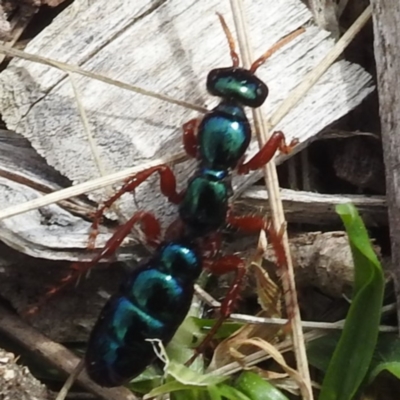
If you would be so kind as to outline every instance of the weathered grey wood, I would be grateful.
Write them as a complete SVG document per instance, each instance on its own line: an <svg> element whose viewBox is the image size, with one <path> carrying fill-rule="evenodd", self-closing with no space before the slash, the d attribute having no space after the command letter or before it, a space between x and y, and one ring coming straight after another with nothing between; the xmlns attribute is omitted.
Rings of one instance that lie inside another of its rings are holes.
<svg viewBox="0 0 400 400"><path fill-rule="evenodd" d="M66 209L56 204L26 213L15 218L0 220L0 239L12 247L26 254L36 257L57 260L89 260L93 257L93 253L87 253L87 234L90 227L89 214L95 211L95 207L90 207L80 201L76 200L72 202L66 202L62 204ZM44 159L37 154L26 139L10 131L0 130L0 203L5 207L20 202L24 202L50 192L58 190L69 185L69 181L63 177L51 167L47 165ZM104 233L100 234L97 246L102 246L113 231L104 229ZM129 249L119 255L120 259L126 259ZM71 214L71 210L85 216L86 220L76 215Z"/></svg>
<svg viewBox="0 0 400 400"><path fill-rule="evenodd" d="M336 1L332 0L309 0L309 5L314 15L315 20L318 26L332 33L332 35L337 39L340 35L340 28L338 18L338 5Z"/></svg>
<svg viewBox="0 0 400 400"><path fill-rule="evenodd" d="M82 215L89 219L94 208L82 203L74 204L68 203L66 210L56 205L42 208L17 217L0 221L0 239L27 255L48 259L89 260L93 255L86 250L89 223L70 212L82 209ZM57 190L69 183L44 162L29 145L26 140L9 131L0 131L0 201L5 206L18 200L22 202L50 191ZM334 205L350 201L358 207L368 225L372 226L386 224L387 218L385 199L379 196L325 195L310 192L294 191L283 189L281 193L288 221L293 222L320 224L327 224L338 221L338 217L334 211ZM268 212L267 194L264 188L255 187L247 190L234 205L245 212ZM130 258L132 240L128 240L125 247L118 255L119 261ZM105 233L100 235L97 242L98 246L102 246L112 231L104 229Z"/></svg>
<svg viewBox="0 0 400 400"><path fill-rule="evenodd" d="M374 46L378 80L378 86L382 132L382 139L386 171L387 193L387 198L391 238L393 273L395 282L398 308L398 318L400 322L400 189L400 97L399 93L400 83L400 46L399 42L400 32L400 3L396 0L372 0L375 42Z"/></svg>
<svg viewBox="0 0 400 400"><path fill-rule="evenodd" d="M372 226L382 226L388 223L387 217L386 200L384 196L343 195L319 194L319 193L281 189L281 197L284 205L286 218L288 222L312 224L315 225L325 225L335 223L340 223L340 219L335 210L335 206L339 204L351 203L355 205L359 211L367 225ZM258 211L264 213L269 211L267 200L268 195L264 187L253 187L244 192L240 199L235 203L235 207L243 207L246 212L254 212Z"/></svg>
<svg viewBox="0 0 400 400"><path fill-rule="evenodd" d="M77 0L67 9L27 47L26 51L81 66L89 70L202 105L216 102L205 92L205 79L209 69L230 64L226 41L215 14L216 10L223 13L232 27L228 3L215 0L158 2L121 0L112 2L106 0L88 1ZM75 182L82 182L98 175L82 126L69 80L65 74L52 68L20 60L14 60L0 76L0 110L8 126L15 129L29 139L37 151L46 158L47 162ZM182 108L82 77L74 77L105 167L110 172L144 162L155 157L177 151L181 145L181 124L196 114ZM334 44L327 33L310 25L311 15L301 2L296 0L245 1L256 54L262 53L281 37L303 25L308 25L307 31L269 60L257 74L269 84L270 94L265 106L265 114L270 114L302 79L328 52ZM341 60L333 66L295 109L278 126L289 138L298 137L301 143L297 151L306 146L308 140L360 103L373 89L370 76L358 66ZM177 214L175 209L165 202L153 182L142 186L137 192L139 206L153 211L166 223ZM187 163L177 169L180 184L184 185L185 179L192 170L192 164ZM123 209L128 215L134 212L131 196L127 196Z"/></svg>

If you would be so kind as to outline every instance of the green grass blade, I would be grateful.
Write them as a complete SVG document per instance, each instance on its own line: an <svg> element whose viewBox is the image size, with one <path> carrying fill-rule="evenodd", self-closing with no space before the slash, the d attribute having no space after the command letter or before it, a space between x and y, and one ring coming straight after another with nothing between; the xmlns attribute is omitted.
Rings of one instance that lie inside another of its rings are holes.
<svg viewBox="0 0 400 400"><path fill-rule="evenodd" d="M400 379L400 337L396 334L381 334L378 339L378 342L375 353L368 376L368 383L370 383L383 371L387 371L398 379Z"/></svg>
<svg viewBox="0 0 400 400"><path fill-rule="evenodd" d="M250 400L289 400L283 393L270 383L261 378L261 377L253 372L247 371L243 372L237 380L235 385L236 389L240 390L243 394L247 395Z"/></svg>
<svg viewBox="0 0 400 400"><path fill-rule="evenodd" d="M365 227L354 206L350 205L339 205L336 209L344 224L347 232L355 266L354 290L352 302L345 323L341 337L330 362L322 387L319 400L349 400L353 399L368 371L377 340L382 306L384 287L384 278L381 266L373 250Z"/></svg>

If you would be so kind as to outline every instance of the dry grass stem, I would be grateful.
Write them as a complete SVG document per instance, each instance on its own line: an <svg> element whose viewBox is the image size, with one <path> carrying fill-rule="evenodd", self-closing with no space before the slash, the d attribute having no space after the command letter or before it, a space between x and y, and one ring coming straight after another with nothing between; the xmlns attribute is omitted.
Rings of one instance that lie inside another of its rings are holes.
<svg viewBox="0 0 400 400"><path fill-rule="evenodd" d="M76 66L37 55L28 53L0 44L0 53L10 57L14 57L52 67L56 68L65 72L74 73L118 87L122 89L134 92L161 100L173 104L202 113L208 112L206 108L184 101L179 100L166 95L147 90L140 87L122 82L108 77L104 75L92 72Z"/></svg>
<svg viewBox="0 0 400 400"><path fill-rule="evenodd" d="M161 158L145 164L120 171L115 173L64 189L18 205L10 207L4 210L0 211L0 220L20 214L64 200L72 197L77 196L110 186L142 171L155 166L166 164L174 165L187 159L187 155L185 152L181 152L172 156Z"/></svg>
<svg viewBox="0 0 400 400"><path fill-rule="evenodd" d="M263 351L258 351L243 358L240 363L236 362L231 363L211 372L212 374L219 375L230 375L238 372L244 369L244 367L250 367L255 365L270 358L270 356ZM306 342L310 342L319 338L326 335L326 331L319 329L314 329L304 334L304 338ZM284 352L291 351L293 347L293 344L291 340L285 340L276 346L282 353ZM382 307L382 316L387 315L391 313L396 310L396 304L391 304L386 306ZM345 320L341 320L332 324L333 326L335 325L339 327L343 326Z"/></svg>
<svg viewBox="0 0 400 400"><path fill-rule="evenodd" d="M306 352L302 329L300 312L298 306L294 275L287 234L285 232L282 238L287 264L287 273L282 274L282 282L285 295L285 301L288 313L291 317L291 330L298 370L303 380L304 385L300 385L300 389L303 399L312 400L313 396ZM269 199L273 224L276 231L280 231L281 227L285 225L285 221L282 202L279 193L279 185L275 162L270 162L263 169L266 185L269 195ZM242 61L246 68L250 67L253 59L248 32L241 1L239 0L231 0L232 7ZM260 108L253 111L257 137L260 148L267 142L270 136L267 125Z"/></svg>
<svg viewBox="0 0 400 400"><path fill-rule="evenodd" d="M298 103L327 70L343 52L369 20L371 16L371 6L368 6L360 16L339 40L332 49L316 67L306 75L302 83L295 88L276 110L272 114L268 121L268 127L271 131Z"/></svg>
<svg viewBox="0 0 400 400"><path fill-rule="evenodd" d="M68 71L68 74L73 91L84 130L85 133L88 139L89 144L93 157L95 163L100 175L104 177L107 173L102 162L96 143L90 128L88 118L82 103L80 94L74 80L73 74Z"/></svg>

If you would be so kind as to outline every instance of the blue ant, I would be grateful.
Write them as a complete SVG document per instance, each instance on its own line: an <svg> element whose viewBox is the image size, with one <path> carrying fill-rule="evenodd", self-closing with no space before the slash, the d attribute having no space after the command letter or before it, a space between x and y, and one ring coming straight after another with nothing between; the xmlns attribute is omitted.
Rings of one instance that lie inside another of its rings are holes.
<svg viewBox="0 0 400 400"><path fill-rule="evenodd" d="M239 59L232 36L222 16L218 15L228 41L233 66L211 70L207 78L207 89L210 94L221 98L220 103L200 120L194 119L183 125L183 144L187 153L198 160L198 169L189 180L185 191L177 193L174 172L166 165L155 166L134 176L96 212L93 224L92 245L103 212L125 193L132 191L156 171L160 177L160 191L173 203L179 206L179 220L167 230L167 240L160 243L160 224L152 214L142 211L137 213L121 226L92 261L80 267L80 273L87 271L102 259L111 256L135 225L139 222L149 244L156 246L153 256L136 268L105 305L92 331L85 358L86 369L92 380L103 386L112 387L127 383L142 372L156 357L151 343L146 339L158 339L166 346L188 313L194 292L194 284L204 268L218 275L234 271L236 276L221 306L220 317L196 352L201 352L234 307L245 272L244 262L237 256L230 255L213 259L219 247L218 231L226 224L247 232L258 232L263 229L267 230L277 252L283 253L279 235L261 218L245 216L241 217L234 216L229 209L229 200L232 195L231 174L234 169L241 175L262 167L271 160L277 150L288 154L297 143L293 141L287 146L282 131L275 132L259 152L245 163L244 157L251 140L251 127L243 107L259 108L268 97L268 89L265 83L255 76L256 70L278 49L298 35L299 30L284 38L253 63L249 70L239 66ZM57 289L53 289L51 295L76 277L76 272L72 272Z"/></svg>

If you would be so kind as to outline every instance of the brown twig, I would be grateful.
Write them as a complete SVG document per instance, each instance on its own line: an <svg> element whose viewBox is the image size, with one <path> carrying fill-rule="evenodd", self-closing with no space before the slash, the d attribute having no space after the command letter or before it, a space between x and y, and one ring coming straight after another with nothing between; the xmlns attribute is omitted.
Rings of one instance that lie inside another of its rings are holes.
<svg viewBox="0 0 400 400"><path fill-rule="evenodd" d="M285 251L286 265L287 272L282 277L282 282L285 294L285 300L289 315L291 315L291 330L298 370L303 379L304 384L300 386L301 393L304 399L310 400L314 399L311 387L311 382L301 323L301 318L297 300L297 296L292 261L290 253L286 228L282 238L283 247ZM273 223L276 231L279 232L285 224L285 220L282 203L279 193L279 185L275 163L270 161L263 169L266 185L269 195L269 199ZM234 18L239 42L239 46L244 67L248 68L251 66L253 58L242 7L242 2L239 0L231 0L231 5L234 12ZM260 148L265 144L270 136L267 125L260 108L253 111L257 137Z"/></svg>
<svg viewBox="0 0 400 400"><path fill-rule="evenodd" d="M9 311L0 305L0 331L51 365L59 370L63 371L67 374L70 375L79 363L79 358L64 347L52 341L48 338L37 331L14 314ZM77 379L78 383L103 400L138 400L128 389L122 387L113 389L103 388L96 384L87 376L86 372L82 372Z"/></svg>

